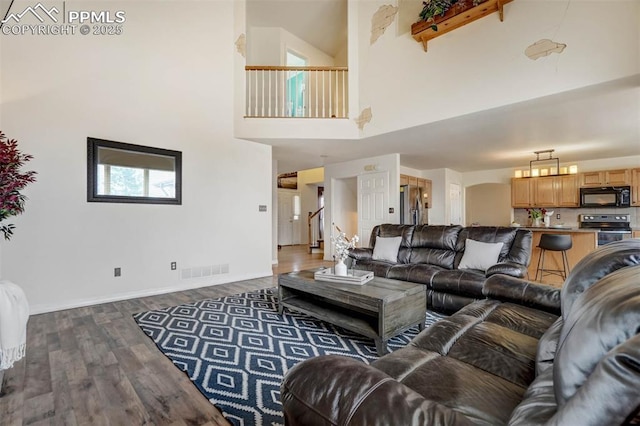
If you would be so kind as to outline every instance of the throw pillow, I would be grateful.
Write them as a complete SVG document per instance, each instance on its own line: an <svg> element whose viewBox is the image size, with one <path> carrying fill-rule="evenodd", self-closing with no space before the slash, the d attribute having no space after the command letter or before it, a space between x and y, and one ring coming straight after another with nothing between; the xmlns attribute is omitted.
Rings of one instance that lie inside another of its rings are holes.
<svg viewBox="0 0 640 426"><path fill-rule="evenodd" d="M402 238L401 236L397 237L377 237L376 240L372 256L374 260L382 260L397 263L398 253Z"/></svg>
<svg viewBox="0 0 640 426"><path fill-rule="evenodd" d="M501 250L504 244L503 242L493 243L488 243L467 239L466 238L465 251L458 267L460 269L476 269L484 271L493 265L497 263Z"/></svg>

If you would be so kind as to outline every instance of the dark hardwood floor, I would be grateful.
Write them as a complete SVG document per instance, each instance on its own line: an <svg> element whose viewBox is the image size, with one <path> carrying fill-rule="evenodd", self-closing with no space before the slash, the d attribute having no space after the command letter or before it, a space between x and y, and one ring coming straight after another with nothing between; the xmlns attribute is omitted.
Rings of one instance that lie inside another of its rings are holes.
<svg viewBox="0 0 640 426"><path fill-rule="evenodd" d="M133 313L276 286L277 275L270 277L218 285L157 296L147 297L31 316L28 325L26 357L15 364L14 368L5 371L3 392L0 396L0 426L42 425L229 425L222 415L197 389L185 374L178 370L140 329L131 317ZM319 254L309 255L304 245L279 249L279 264L273 269L275 274L327 265Z"/></svg>

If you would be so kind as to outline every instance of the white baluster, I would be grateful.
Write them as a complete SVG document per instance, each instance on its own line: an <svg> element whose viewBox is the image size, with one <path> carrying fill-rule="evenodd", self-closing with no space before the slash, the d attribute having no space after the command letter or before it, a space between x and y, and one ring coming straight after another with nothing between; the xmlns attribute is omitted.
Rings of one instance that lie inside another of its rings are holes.
<svg viewBox="0 0 640 426"><path fill-rule="evenodd" d="M318 93L318 86L319 88L318 81L318 76L319 72L316 70L314 71L315 87L315 116L317 119L319 110L318 103L319 98Z"/></svg>

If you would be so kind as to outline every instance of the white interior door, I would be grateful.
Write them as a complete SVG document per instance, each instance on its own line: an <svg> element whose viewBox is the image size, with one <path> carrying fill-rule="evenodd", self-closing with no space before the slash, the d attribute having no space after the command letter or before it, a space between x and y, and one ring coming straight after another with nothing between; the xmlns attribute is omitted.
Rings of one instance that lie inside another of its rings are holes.
<svg viewBox="0 0 640 426"><path fill-rule="evenodd" d="M300 244L300 194L296 192L286 191L278 191L278 245L284 246L287 245Z"/></svg>
<svg viewBox="0 0 640 426"><path fill-rule="evenodd" d="M369 247L369 241L371 232L374 226L384 223L388 220L389 194L389 176L387 172L376 173L363 175L358 176L358 232L361 242L360 247Z"/></svg>

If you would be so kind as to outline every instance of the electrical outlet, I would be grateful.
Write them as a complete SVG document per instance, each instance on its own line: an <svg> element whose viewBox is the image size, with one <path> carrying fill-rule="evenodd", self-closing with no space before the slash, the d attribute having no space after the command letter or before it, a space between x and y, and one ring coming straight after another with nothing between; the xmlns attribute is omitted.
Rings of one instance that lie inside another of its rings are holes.
<svg viewBox="0 0 640 426"><path fill-rule="evenodd" d="M120 267L116 267L115 269L114 267L114 277L120 277L121 275L121 269Z"/></svg>
<svg viewBox="0 0 640 426"><path fill-rule="evenodd" d="M558 219L558 221L561 217L562 216L558 213L557 215L556 213L556 219Z"/></svg>
<svg viewBox="0 0 640 426"><path fill-rule="evenodd" d="M170 266L171 270L176 270L177 268L177 262L173 261L175 262L171 262Z"/></svg>

